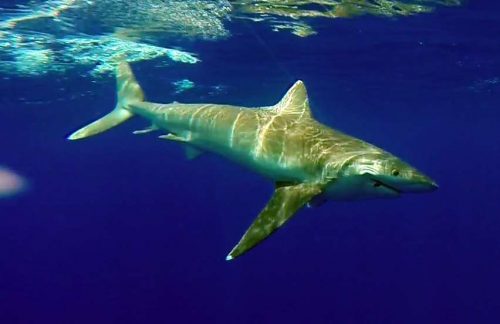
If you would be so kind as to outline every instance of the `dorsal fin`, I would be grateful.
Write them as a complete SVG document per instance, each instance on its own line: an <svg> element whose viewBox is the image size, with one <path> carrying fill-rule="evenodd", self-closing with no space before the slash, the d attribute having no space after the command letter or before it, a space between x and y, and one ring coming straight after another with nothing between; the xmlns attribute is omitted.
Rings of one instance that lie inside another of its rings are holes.
<svg viewBox="0 0 500 324"><path fill-rule="evenodd" d="M307 91L303 82L299 80L290 88L284 96L274 107L274 108L278 114L285 114L296 115L298 119L305 117L311 117L309 102Z"/></svg>

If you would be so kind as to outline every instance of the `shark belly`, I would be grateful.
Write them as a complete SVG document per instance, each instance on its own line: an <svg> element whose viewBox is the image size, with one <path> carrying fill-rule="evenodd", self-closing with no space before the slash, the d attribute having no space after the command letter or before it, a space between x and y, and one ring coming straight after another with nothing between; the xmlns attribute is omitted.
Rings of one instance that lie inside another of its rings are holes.
<svg viewBox="0 0 500 324"><path fill-rule="evenodd" d="M204 151L214 152L238 163L275 181L305 181L310 175L306 170L299 150L295 147L295 139L287 136L286 120L282 120L268 108L248 108L226 105L200 104L159 104L144 102L135 104L131 107L132 111L152 121L154 125L175 135L177 139Z"/></svg>

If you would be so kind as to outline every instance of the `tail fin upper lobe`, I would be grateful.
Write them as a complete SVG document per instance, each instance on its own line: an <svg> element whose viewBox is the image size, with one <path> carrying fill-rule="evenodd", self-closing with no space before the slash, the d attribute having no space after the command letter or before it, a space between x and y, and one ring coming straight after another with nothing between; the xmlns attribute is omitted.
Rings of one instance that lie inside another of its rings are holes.
<svg viewBox="0 0 500 324"><path fill-rule="evenodd" d="M67 139L72 140L81 139L98 134L122 123L130 118L134 115L128 108L129 105L135 103L144 101L144 94L135 77L128 63L123 62L118 65L116 72L117 90L117 103L114 109L109 113L103 117L69 135Z"/></svg>

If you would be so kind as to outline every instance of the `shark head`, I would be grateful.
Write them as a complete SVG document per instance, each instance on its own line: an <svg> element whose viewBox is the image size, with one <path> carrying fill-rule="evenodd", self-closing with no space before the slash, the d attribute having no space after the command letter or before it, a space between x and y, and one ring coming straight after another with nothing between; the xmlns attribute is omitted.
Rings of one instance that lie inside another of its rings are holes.
<svg viewBox="0 0 500 324"><path fill-rule="evenodd" d="M350 200L377 198L390 198L397 197L404 193L420 193L433 191L438 188L437 184L430 178L398 158L386 152L381 151L357 155L353 156L344 163L338 172L336 178L327 188L326 195L333 199Z"/></svg>

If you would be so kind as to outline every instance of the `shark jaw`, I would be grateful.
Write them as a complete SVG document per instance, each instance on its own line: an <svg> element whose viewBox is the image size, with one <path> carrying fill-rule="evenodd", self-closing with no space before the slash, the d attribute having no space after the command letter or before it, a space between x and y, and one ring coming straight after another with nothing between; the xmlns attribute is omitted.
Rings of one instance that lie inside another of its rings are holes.
<svg viewBox="0 0 500 324"><path fill-rule="evenodd" d="M195 158L205 151L216 153L243 165L274 181L275 189L269 201L225 259L232 260L242 255L260 243L285 224L302 208L324 198L336 200L352 200L376 198L393 198L408 192L428 192L438 188L433 181L412 167L390 154L368 143L337 131L315 120L310 110L306 88L302 81L297 81L276 105L252 108L227 105L207 104L184 104L180 103L160 104L145 101L143 92L127 62L122 62L117 69L117 103L112 112L67 136L69 140L78 140L104 132L135 116L141 116L150 122L152 126L133 134L145 134L157 131L167 132L160 139L183 144L189 158Z"/></svg>
<svg viewBox="0 0 500 324"><path fill-rule="evenodd" d="M422 175L421 179L411 181L407 181L400 179L396 177L385 176L373 177L374 187L379 185L398 193L398 194L415 193L426 193L434 191L438 189L438 185L434 181L427 177Z"/></svg>
<svg viewBox="0 0 500 324"><path fill-rule="evenodd" d="M326 197L330 200L339 201L348 201L385 198L396 198L400 196L401 192L396 188L386 184L368 175L355 175L336 179L327 186L325 192Z"/></svg>

